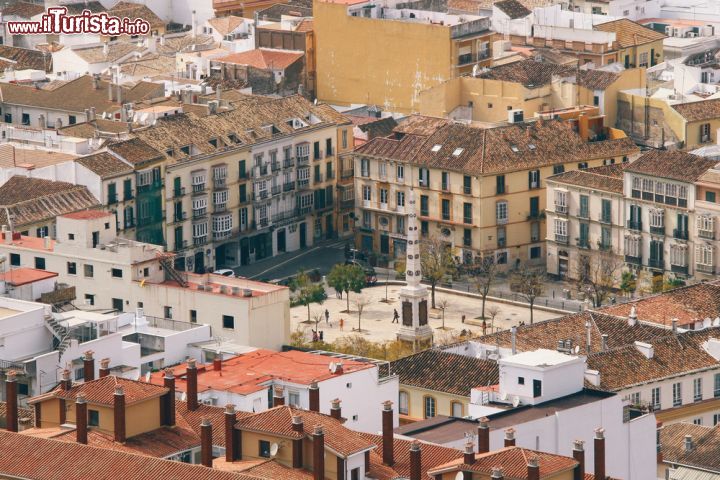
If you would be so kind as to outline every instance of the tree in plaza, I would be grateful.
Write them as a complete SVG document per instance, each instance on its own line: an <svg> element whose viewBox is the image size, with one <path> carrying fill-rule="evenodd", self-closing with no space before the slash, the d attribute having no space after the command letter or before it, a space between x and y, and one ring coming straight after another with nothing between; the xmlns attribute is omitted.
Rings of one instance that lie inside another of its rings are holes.
<svg viewBox="0 0 720 480"><path fill-rule="evenodd" d="M481 318L484 319L486 318L485 314L486 300L492 286L496 279L498 272L498 267L493 256L492 255L488 255L479 260L477 264L470 267L470 271L472 280L482 298L482 303Z"/></svg>
<svg viewBox="0 0 720 480"><path fill-rule="evenodd" d="M358 323L357 332L361 332L361 317L365 307L371 303L370 299L360 295L355 299L353 303L354 303L357 309L358 315Z"/></svg>
<svg viewBox="0 0 720 480"><path fill-rule="evenodd" d="M422 273L423 277L429 281L431 288L431 305L434 310L436 308L435 295L435 290L438 283L447 275L453 274L456 270L456 264L452 254L451 248L447 244L437 237L431 237L430 239L421 243L420 248L420 254Z"/></svg>
<svg viewBox="0 0 720 480"><path fill-rule="evenodd" d="M359 265L354 265L336 264L331 270L327 276L327 281L328 285L338 291L346 293L347 308L346 313L350 313L350 292L360 293L362 289L366 286L366 276L364 271Z"/></svg>
<svg viewBox="0 0 720 480"><path fill-rule="evenodd" d="M526 265L521 265L512 275L511 286L511 290L521 295L528 303L530 307L530 324L533 324L534 319L533 314L535 299L542 294L544 290L544 284L546 277L544 270L530 268Z"/></svg>
<svg viewBox="0 0 720 480"><path fill-rule="evenodd" d="M501 310L497 305L491 305L488 309L488 317L490 320L490 324L491 334L493 330L494 332L494 321L496 317L500 314Z"/></svg>
<svg viewBox="0 0 720 480"><path fill-rule="evenodd" d="M448 307L449 307L450 303L450 301L446 298L441 298L440 300L439 298L437 305L440 310L441 310L442 314L442 325L441 329L445 331L445 312Z"/></svg>
<svg viewBox="0 0 720 480"><path fill-rule="evenodd" d="M617 275L622 269L623 263L617 255L610 249L605 249L600 251L592 258L588 255L581 255L578 260L577 271L578 283L581 288L585 286L593 298L593 305L597 308L606 300L615 287Z"/></svg>
<svg viewBox="0 0 720 480"><path fill-rule="evenodd" d="M311 303L317 303L322 304L326 298L325 288L320 284L314 283L306 272L300 271L290 285L291 290L295 293L295 301L299 304L307 307L307 321L309 324L311 320L310 307Z"/></svg>
<svg viewBox="0 0 720 480"><path fill-rule="evenodd" d="M621 277L620 289L627 295L632 293L636 291L637 285L637 279L634 273L630 271L623 271Z"/></svg>

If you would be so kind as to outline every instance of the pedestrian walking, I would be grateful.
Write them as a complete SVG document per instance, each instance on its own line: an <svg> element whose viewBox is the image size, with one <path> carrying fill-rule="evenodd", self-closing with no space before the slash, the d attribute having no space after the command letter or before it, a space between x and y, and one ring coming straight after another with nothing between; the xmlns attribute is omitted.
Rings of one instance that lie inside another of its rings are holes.
<svg viewBox="0 0 720 480"><path fill-rule="evenodd" d="M317 342L318 340L318 336L317 331L313 330L313 334L312 339L313 343Z"/></svg>
<svg viewBox="0 0 720 480"><path fill-rule="evenodd" d="M324 313L325 313L325 316L326 324L329 324L329 318L330 314L328 309L326 309Z"/></svg>
<svg viewBox="0 0 720 480"><path fill-rule="evenodd" d="M397 309L394 309L393 318L392 322L390 323L399 323L399 315Z"/></svg>
<svg viewBox="0 0 720 480"><path fill-rule="evenodd" d="M340 331L343 331L344 323L344 319L342 318L340 318L339 323Z"/></svg>
<svg viewBox="0 0 720 480"><path fill-rule="evenodd" d="M324 341L324 333L325 332L321 331L319 333L319 339L320 341Z"/></svg>
<svg viewBox="0 0 720 480"><path fill-rule="evenodd" d="M463 314L461 320L462 324L466 323L465 322L466 317L465 314Z"/></svg>

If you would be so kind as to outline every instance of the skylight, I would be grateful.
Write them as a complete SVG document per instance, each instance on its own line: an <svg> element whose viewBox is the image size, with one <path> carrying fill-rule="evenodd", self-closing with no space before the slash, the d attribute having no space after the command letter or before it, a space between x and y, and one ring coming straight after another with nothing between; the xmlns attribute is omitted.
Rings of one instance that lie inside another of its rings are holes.
<svg viewBox="0 0 720 480"><path fill-rule="evenodd" d="M464 150L463 148L456 148L453 153L453 156L457 157L461 155Z"/></svg>
<svg viewBox="0 0 720 480"><path fill-rule="evenodd" d="M441 149L442 145L437 144L433 146L431 150L433 152L437 152Z"/></svg>
<svg viewBox="0 0 720 480"><path fill-rule="evenodd" d="M515 145L511 145L511 147L510 147L513 152L518 153L519 151L518 147Z"/></svg>

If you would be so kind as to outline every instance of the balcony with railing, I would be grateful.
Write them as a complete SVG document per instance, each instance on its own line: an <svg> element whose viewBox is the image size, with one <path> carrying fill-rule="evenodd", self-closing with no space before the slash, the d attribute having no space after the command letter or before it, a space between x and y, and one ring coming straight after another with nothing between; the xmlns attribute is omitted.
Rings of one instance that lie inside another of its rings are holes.
<svg viewBox="0 0 720 480"><path fill-rule="evenodd" d="M228 238L232 236L232 229L227 229L229 230L217 231L213 231L213 239L216 240L222 240Z"/></svg>
<svg viewBox="0 0 720 480"><path fill-rule="evenodd" d="M314 207L311 205L308 206L303 206L298 208L298 215L306 215L310 213Z"/></svg>
<svg viewBox="0 0 720 480"><path fill-rule="evenodd" d="M226 179L226 177L222 177L220 178L214 178L213 183L214 189L221 189L226 188L227 184Z"/></svg>
<svg viewBox="0 0 720 480"><path fill-rule="evenodd" d="M568 244L568 235L566 234L560 234L556 233L555 236L555 240L557 243L564 244Z"/></svg>
<svg viewBox="0 0 720 480"><path fill-rule="evenodd" d="M283 184L283 191L286 192L292 191L295 190L296 187L295 182L288 182Z"/></svg>
<svg viewBox="0 0 720 480"><path fill-rule="evenodd" d="M642 264L642 256L625 255L624 260L625 258L625 263L635 265L641 266Z"/></svg>
<svg viewBox="0 0 720 480"><path fill-rule="evenodd" d="M651 234L660 235L664 236L665 234L665 226L663 225L650 225L649 229Z"/></svg>
<svg viewBox="0 0 720 480"><path fill-rule="evenodd" d="M490 56L489 51L481 51L481 52L465 54L458 56L458 61L457 66L462 66L471 64L479 62L489 58Z"/></svg>
<svg viewBox="0 0 720 480"><path fill-rule="evenodd" d="M199 236L193 237L193 245L195 246L199 246L207 244L208 239L208 235L201 235L203 236Z"/></svg>
<svg viewBox="0 0 720 480"><path fill-rule="evenodd" d="M680 229L673 229L673 237L676 239L684 240L688 240L689 236L689 234L688 230Z"/></svg>
<svg viewBox="0 0 720 480"><path fill-rule="evenodd" d="M638 220L629 220L627 223L627 228L631 230L640 231L642 230L642 221Z"/></svg>
<svg viewBox="0 0 720 480"><path fill-rule="evenodd" d="M310 163L310 156L308 155L306 156L301 156L297 157L297 164L298 166L307 165Z"/></svg>
<svg viewBox="0 0 720 480"><path fill-rule="evenodd" d="M200 183L202 184L196 184L192 185L192 192L195 193L200 193L204 192L206 187L205 183Z"/></svg>
<svg viewBox="0 0 720 480"><path fill-rule="evenodd" d="M714 230L702 229L698 228L698 237L709 240L714 240Z"/></svg>
<svg viewBox="0 0 720 480"><path fill-rule="evenodd" d="M271 170L272 172L276 172L280 170L281 169L281 165L279 161L272 161L271 164Z"/></svg>
<svg viewBox="0 0 720 480"><path fill-rule="evenodd" d="M340 175L341 179L353 178L354 174L354 169L352 168L343 168Z"/></svg>
<svg viewBox="0 0 720 480"><path fill-rule="evenodd" d="M133 199L134 199L134 190L132 189L128 189L130 190L125 190L123 194L123 200L125 201L129 201Z"/></svg>
<svg viewBox="0 0 720 480"><path fill-rule="evenodd" d="M187 213L182 211L178 212L177 211L173 213L173 222L176 222L174 223L185 221L187 218Z"/></svg>
<svg viewBox="0 0 720 480"><path fill-rule="evenodd" d="M271 195L275 196L280 194L282 191L282 186L280 185L272 185L271 188Z"/></svg>
<svg viewBox="0 0 720 480"><path fill-rule="evenodd" d="M558 214L563 215L567 215L568 213L568 205L566 204L560 204L556 203L555 206L555 213Z"/></svg>
<svg viewBox="0 0 720 480"><path fill-rule="evenodd" d="M115 193L110 193L109 192L107 201L108 205L110 205L118 203L118 195Z"/></svg>
<svg viewBox="0 0 720 480"><path fill-rule="evenodd" d="M322 173L318 174L315 174L314 177L314 183L322 183L324 177Z"/></svg>
<svg viewBox="0 0 720 480"><path fill-rule="evenodd" d="M261 201L266 199L269 198L269 194L268 190L261 190L257 192L253 192L252 197L254 202L255 201Z"/></svg>
<svg viewBox="0 0 720 480"><path fill-rule="evenodd" d="M326 148L325 155L327 157L331 157L335 155L335 147L329 147L331 148Z"/></svg>
<svg viewBox="0 0 720 480"><path fill-rule="evenodd" d="M187 240L176 240L175 243L175 251L181 251L187 248L188 244Z"/></svg>
<svg viewBox="0 0 720 480"><path fill-rule="evenodd" d="M297 188L300 189L305 189L309 188L310 183L309 179L301 179L297 180Z"/></svg>
<svg viewBox="0 0 720 480"><path fill-rule="evenodd" d="M671 266L671 270L672 272L677 274L688 275L689 269L690 268L686 265L676 265L672 264Z"/></svg>
<svg viewBox="0 0 720 480"><path fill-rule="evenodd" d="M295 159L293 158L285 158L283 161L283 167L284 169L293 168L295 164Z"/></svg>
<svg viewBox="0 0 720 480"><path fill-rule="evenodd" d="M262 165L256 165L253 170L253 176L256 178L264 176L267 176L269 172L268 164L264 164Z"/></svg>
<svg viewBox="0 0 720 480"><path fill-rule="evenodd" d="M696 264L696 271L701 273L713 275L716 273L716 269L714 265L712 265L698 264L700 263Z"/></svg>
<svg viewBox="0 0 720 480"><path fill-rule="evenodd" d="M648 267L656 269L664 269L664 260L662 259L656 258L652 258L652 257L648 259Z"/></svg>
<svg viewBox="0 0 720 480"><path fill-rule="evenodd" d="M174 198L178 198L184 196L185 194L185 188L183 187L179 187L181 188L174 188L173 191L173 196Z"/></svg>
<svg viewBox="0 0 720 480"><path fill-rule="evenodd" d="M227 203L218 203L213 205L213 213L217 214L218 213L223 213L227 211Z"/></svg>
<svg viewBox="0 0 720 480"><path fill-rule="evenodd" d="M589 240L587 237L579 237L577 241L577 247L585 249L589 249L591 248Z"/></svg>
<svg viewBox="0 0 720 480"><path fill-rule="evenodd" d="M270 225L269 219L267 217L263 217L263 218L258 219L256 223L256 227L259 229L266 228Z"/></svg>

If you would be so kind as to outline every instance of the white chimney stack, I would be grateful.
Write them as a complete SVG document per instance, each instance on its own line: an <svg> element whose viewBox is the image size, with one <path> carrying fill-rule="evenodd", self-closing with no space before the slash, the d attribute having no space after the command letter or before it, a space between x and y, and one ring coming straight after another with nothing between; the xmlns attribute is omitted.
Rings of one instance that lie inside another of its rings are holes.
<svg viewBox="0 0 720 480"><path fill-rule="evenodd" d="M636 307L633 305L631 308L630 313L628 317L628 325L631 326L635 326L637 323L638 317L637 319Z"/></svg>
<svg viewBox="0 0 720 480"><path fill-rule="evenodd" d="M653 345L645 342L635 341L634 344L637 349L648 359L652 359L654 355L654 350Z"/></svg>

